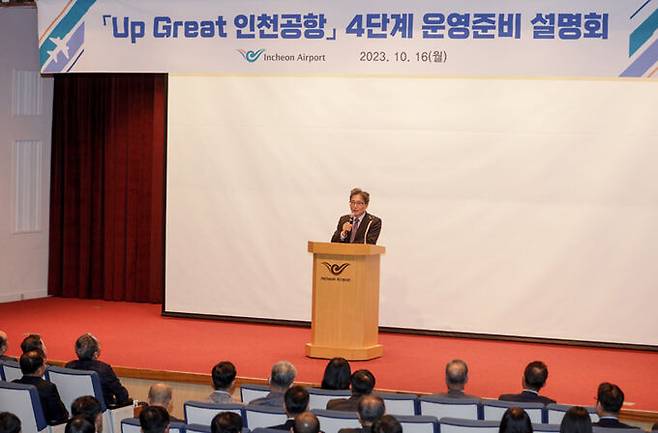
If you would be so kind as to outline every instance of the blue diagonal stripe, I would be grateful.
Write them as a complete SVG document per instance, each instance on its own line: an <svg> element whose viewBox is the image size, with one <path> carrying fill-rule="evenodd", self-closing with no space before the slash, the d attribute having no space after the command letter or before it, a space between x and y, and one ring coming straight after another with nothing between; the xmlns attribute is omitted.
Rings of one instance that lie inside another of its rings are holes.
<svg viewBox="0 0 658 433"><path fill-rule="evenodd" d="M642 77L658 60L658 40L656 40L624 71L619 75L623 77Z"/></svg>
<svg viewBox="0 0 658 433"><path fill-rule="evenodd" d="M629 57L633 55L648 39L650 39L658 27L658 9L657 9L644 21L631 33L629 41Z"/></svg>
<svg viewBox="0 0 658 433"><path fill-rule="evenodd" d="M97 0L76 0L65 16L63 17L51 32L51 33L45 36L39 51L41 68L43 67L48 59L48 51L55 49L55 44L49 39L52 37L64 38L81 19L96 1Z"/></svg>

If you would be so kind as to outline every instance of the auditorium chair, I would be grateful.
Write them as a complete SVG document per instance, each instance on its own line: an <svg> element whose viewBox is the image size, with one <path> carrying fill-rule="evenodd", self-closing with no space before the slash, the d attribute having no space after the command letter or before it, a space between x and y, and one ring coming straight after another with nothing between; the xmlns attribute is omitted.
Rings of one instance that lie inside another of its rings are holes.
<svg viewBox="0 0 658 433"><path fill-rule="evenodd" d="M251 430L258 428L264 428L285 423L287 419L287 416L285 412L282 408L278 408L265 406L245 406L244 409L243 425Z"/></svg>
<svg viewBox="0 0 658 433"><path fill-rule="evenodd" d="M356 412L337 411L329 410L314 409L312 411L317 417L320 423L321 429L324 433L337 433L342 428L360 428L361 426L357 416Z"/></svg>
<svg viewBox="0 0 658 433"><path fill-rule="evenodd" d="M186 424L191 424L210 425L211 422L215 415L221 412L232 412L238 414L244 419L243 407L241 404L229 403L220 404L200 401L185 401L183 405L184 415Z"/></svg>
<svg viewBox="0 0 658 433"><path fill-rule="evenodd" d="M483 415L483 420L500 421L503 415L508 408L517 407L524 409L529 416L532 423L547 423L544 403L517 402L494 400L482 399Z"/></svg>
<svg viewBox="0 0 658 433"><path fill-rule="evenodd" d="M279 433L286 432L288 431L278 429L264 428L257 428L253 430L250 430L251 433Z"/></svg>
<svg viewBox="0 0 658 433"><path fill-rule="evenodd" d="M417 394L390 393L376 392L374 393L385 401L386 413L395 416L401 415L406 416L411 416L416 415L416 406Z"/></svg>
<svg viewBox="0 0 658 433"><path fill-rule="evenodd" d="M603 427L593 426L593 433L642 433L645 431L639 428L607 428Z"/></svg>
<svg viewBox="0 0 658 433"><path fill-rule="evenodd" d="M185 424L185 433L211 433L211 429L210 425L192 424ZM260 429L258 430L269 432L278 433L282 433L282 430ZM250 433L250 430L247 428L243 428L241 433Z"/></svg>
<svg viewBox="0 0 658 433"><path fill-rule="evenodd" d="M48 426L36 388L35 386L11 383L2 381L0 384L0 411L5 411L13 413L21 420L22 426L22 432L27 433L37 432L38 433L64 433L65 424L61 424L54 426Z"/></svg>
<svg viewBox="0 0 658 433"><path fill-rule="evenodd" d="M394 415L401 425L404 433L439 433L440 431L438 418L431 416L404 416Z"/></svg>
<svg viewBox="0 0 658 433"><path fill-rule="evenodd" d="M548 424L560 424L565 414L573 405L552 404L546 405L547 419ZM597 422L599 418L594 407L586 407L587 410L592 421L593 422Z"/></svg>
<svg viewBox="0 0 658 433"><path fill-rule="evenodd" d="M3 371L2 372L3 380L8 382L12 382L13 380L22 378L23 375L20 368L18 362L14 361L4 360L6 361L0 361L0 367Z"/></svg>
<svg viewBox="0 0 658 433"><path fill-rule="evenodd" d="M114 408L108 408L103 396L100 379L98 375L95 371L90 371L71 369L53 366L49 366L46 370L46 378L57 386L62 401L69 410L72 403L77 397L88 395L94 396L100 403L103 414L103 419L104 433L120 433L121 429L121 421L126 418L132 418L134 414L134 409L132 405Z"/></svg>
<svg viewBox="0 0 658 433"><path fill-rule="evenodd" d="M121 433L142 433L141 430L140 422L138 418L127 418L122 420L121 421ZM185 433L186 431L184 423L176 422L171 422L169 426L169 433Z"/></svg>
<svg viewBox="0 0 658 433"><path fill-rule="evenodd" d="M440 419L444 417L457 418L475 420L483 418L480 399L460 399L436 396L425 396L418 399L418 407L420 415L425 415L434 416Z"/></svg>
<svg viewBox="0 0 658 433"><path fill-rule="evenodd" d="M439 419L440 429L440 433L498 433L499 427L499 421L473 420L454 418L447 417Z"/></svg>
<svg viewBox="0 0 658 433"><path fill-rule="evenodd" d="M534 423L532 424L533 428L533 432L536 433L550 433L559 432L560 430L560 424L550 424L552 423L544 424L538 424Z"/></svg>
<svg viewBox="0 0 658 433"><path fill-rule="evenodd" d="M246 405L249 404L253 400L259 398L264 397L268 395L270 391L269 385L249 384L244 384L240 386L241 401Z"/></svg>
<svg viewBox="0 0 658 433"><path fill-rule="evenodd" d="M309 409L326 409L327 402L330 400L340 398L348 398L352 393L348 390L329 390L318 388L307 388L309 395Z"/></svg>

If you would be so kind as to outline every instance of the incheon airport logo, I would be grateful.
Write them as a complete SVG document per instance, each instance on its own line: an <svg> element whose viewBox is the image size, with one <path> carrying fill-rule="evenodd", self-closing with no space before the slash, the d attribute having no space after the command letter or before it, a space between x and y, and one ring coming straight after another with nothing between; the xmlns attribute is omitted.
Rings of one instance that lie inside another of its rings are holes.
<svg viewBox="0 0 658 433"><path fill-rule="evenodd" d="M327 262L322 262L322 266L323 264L332 274L337 276L341 274L350 264L348 263L344 263L340 265L336 264L331 264Z"/></svg>
<svg viewBox="0 0 658 433"><path fill-rule="evenodd" d="M256 62L260 57L266 50L264 49L260 49L256 51L251 50L247 51L241 49L236 50L238 51L247 62L252 63Z"/></svg>

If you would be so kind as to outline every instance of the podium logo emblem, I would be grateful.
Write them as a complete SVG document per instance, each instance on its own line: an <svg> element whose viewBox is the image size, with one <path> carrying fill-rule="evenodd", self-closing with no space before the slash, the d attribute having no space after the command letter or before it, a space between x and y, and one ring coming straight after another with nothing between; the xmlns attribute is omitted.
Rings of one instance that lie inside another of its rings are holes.
<svg viewBox="0 0 658 433"><path fill-rule="evenodd" d="M331 264L327 262L322 262L322 266L323 264L333 275L337 276L341 274L350 264L348 263L344 263L339 265L337 264Z"/></svg>

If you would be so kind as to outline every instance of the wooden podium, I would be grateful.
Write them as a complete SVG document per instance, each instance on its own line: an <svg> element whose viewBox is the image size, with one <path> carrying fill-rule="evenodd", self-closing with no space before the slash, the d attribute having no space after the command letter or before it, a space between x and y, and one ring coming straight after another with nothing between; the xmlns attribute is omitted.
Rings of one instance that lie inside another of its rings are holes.
<svg viewBox="0 0 658 433"><path fill-rule="evenodd" d="M308 251L313 253L312 335L312 341L306 344L306 355L315 358L324 358L343 357L349 360L365 360L381 357L383 353L383 346L378 343L380 257L385 251L385 247L366 244L359 244L308 242Z"/></svg>

